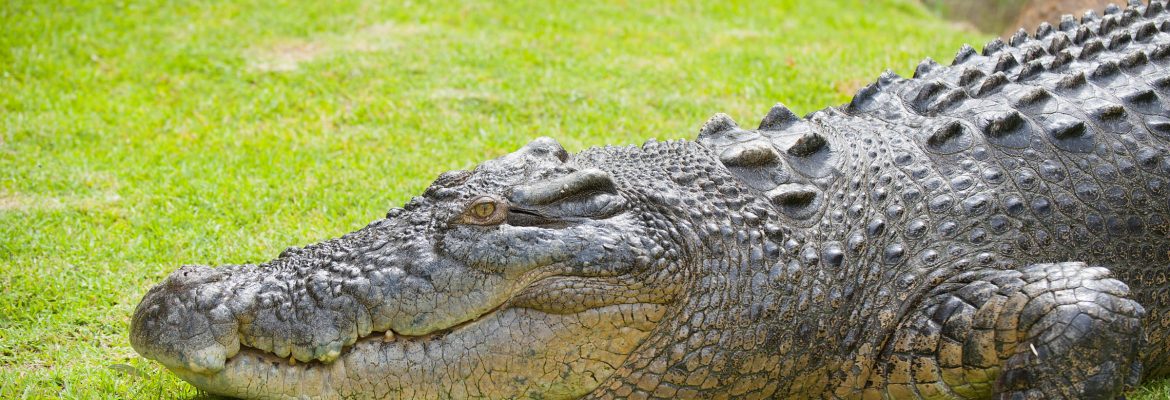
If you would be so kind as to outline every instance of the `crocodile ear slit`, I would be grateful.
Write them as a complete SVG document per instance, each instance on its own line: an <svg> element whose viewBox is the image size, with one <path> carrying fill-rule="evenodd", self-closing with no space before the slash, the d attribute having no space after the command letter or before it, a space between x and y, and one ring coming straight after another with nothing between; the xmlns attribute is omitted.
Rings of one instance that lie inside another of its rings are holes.
<svg viewBox="0 0 1170 400"><path fill-rule="evenodd" d="M563 199L590 192L599 192L616 193L616 186L609 174L599 169L590 168L576 171L566 175L522 186L515 188L509 197L510 201L517 204L534 205L546 205Z"/></svg>

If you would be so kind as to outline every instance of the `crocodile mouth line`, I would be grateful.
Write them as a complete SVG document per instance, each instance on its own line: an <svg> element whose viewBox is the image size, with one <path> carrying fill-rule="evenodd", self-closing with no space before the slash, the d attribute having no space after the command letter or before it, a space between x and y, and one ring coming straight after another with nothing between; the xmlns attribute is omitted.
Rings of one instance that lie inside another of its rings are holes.
<svg viewBox="0 0 1170 400"><path fill-rule="evenodd" d="M478 322L510 307L511 301L509 300L475 317L445 328L440 329L419 335L407 335L398 333L390 329L383 331L374 331L357 339L353 344L344 346L335 360L327 362L319 360L300 361L290 357L281 357L271 352L263 350L247 345L241 344L239 352L235 355L227 358L226 362L230 362L238 357L253 356L259 360L272 363L274 367L283 363L289 366L303 366L308 369L317 366L323 366L331 364L352 351L354 347L364 343L375 342L383 346L393 345L397 343L439 341L448 335Z"/></svg>
<svg viewBox="0 0 1170 400"><path fill-rule="evenodd" d="M441 341L446 336L460 331L485 319L512 308L515 294L498 305L474 317L445 328L440 329L419 335L410 335L402 334L391 329L371 332L358 338L351 344L343 346L337 356L330 361L323 361L319 359L304 361L298 360L291 356L281 357L274 353L241 343L238 352L225 360L225 365L241 357L254 357L259 361L270 363L274 367L284 365L292 367L300 367L311 368L317 366L327 366L340 360L359 346L373 344L381 347L398 345L403 346L409 343L424 343ZM523 284L519 287L528 288L542 281L554 280L562 276L554 272L562 263L554 263L545 267L531 271L518 280Z"/></svg>

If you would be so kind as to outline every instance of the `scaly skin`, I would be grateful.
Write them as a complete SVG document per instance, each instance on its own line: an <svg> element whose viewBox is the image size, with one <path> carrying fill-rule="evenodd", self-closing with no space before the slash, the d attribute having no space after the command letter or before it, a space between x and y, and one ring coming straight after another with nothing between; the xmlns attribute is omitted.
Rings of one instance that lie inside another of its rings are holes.
<svg viewBox="0 0 1170 400"><path fill-rule="evenodd" d="M910 80L887 73L848 104L799 119L781 105L771 109L758 130L743 130L722 113L707 121L696 142L648 142L641 147L593 148L572 156L546 137L473 170L445 173L421 196L352 235L294 250L262 265L181 268L148 292L133 316L130 339L136 350L208 392L250 398L1113 398L1141 380L1170 376L1170 104L1170 13L1157 1L1086 17L988 44L981 55L965 47L950 68L925 61Z"/></svg>

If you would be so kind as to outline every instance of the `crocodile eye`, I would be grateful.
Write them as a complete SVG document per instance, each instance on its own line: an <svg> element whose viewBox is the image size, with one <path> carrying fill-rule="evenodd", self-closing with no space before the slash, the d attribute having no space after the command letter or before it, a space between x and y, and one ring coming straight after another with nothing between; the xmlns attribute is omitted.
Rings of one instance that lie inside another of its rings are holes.
<svg viewBox="0 0 1170 400"><path fill-rule="evenodd" d="M472 207L472 212L475 217L480 218L487 218L491 216L495 211L495 204L491 202L484 202L476 204Z"/></svg>
<svg viewBox="0 0 1170 400"><path fill-rule="evenodd" d="M460 220L464 223L479 225L493 225L501 223L506 219L507 215L506 205L500 200L496 198L488 196L483 196L474 200L464 212Z"/></svg>

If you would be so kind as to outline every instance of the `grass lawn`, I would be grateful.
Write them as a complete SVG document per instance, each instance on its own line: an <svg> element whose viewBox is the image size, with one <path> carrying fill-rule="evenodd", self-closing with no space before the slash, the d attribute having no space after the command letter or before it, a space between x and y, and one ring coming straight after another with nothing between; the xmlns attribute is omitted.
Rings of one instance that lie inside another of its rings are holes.
<svg viewBox="0 0 1170 400"><path fill-rule="evenodd" d="M754 123L778 100L803 113L847 101L853 92L889 67L905 75L925 56L948 62L962 43L983 44L989 37L937 19L913 1L759 1L741 5L564 3L554 7L543 1L491 4L330 1L147 2L7 0L0 11L0 289L0 398L188 398L195 390L131 350L126 336L131 311L148 287L183 263L221 264L265 261L289 245L303 245L355 230L417 193L442 171L467 167L510 151L539 135L554 136L571 151L602 144L639 144L649 138L690 138L712 113L724 111L748 124ZM1146 398L1166 397L1170 389L1152 389Z"/></svg>

